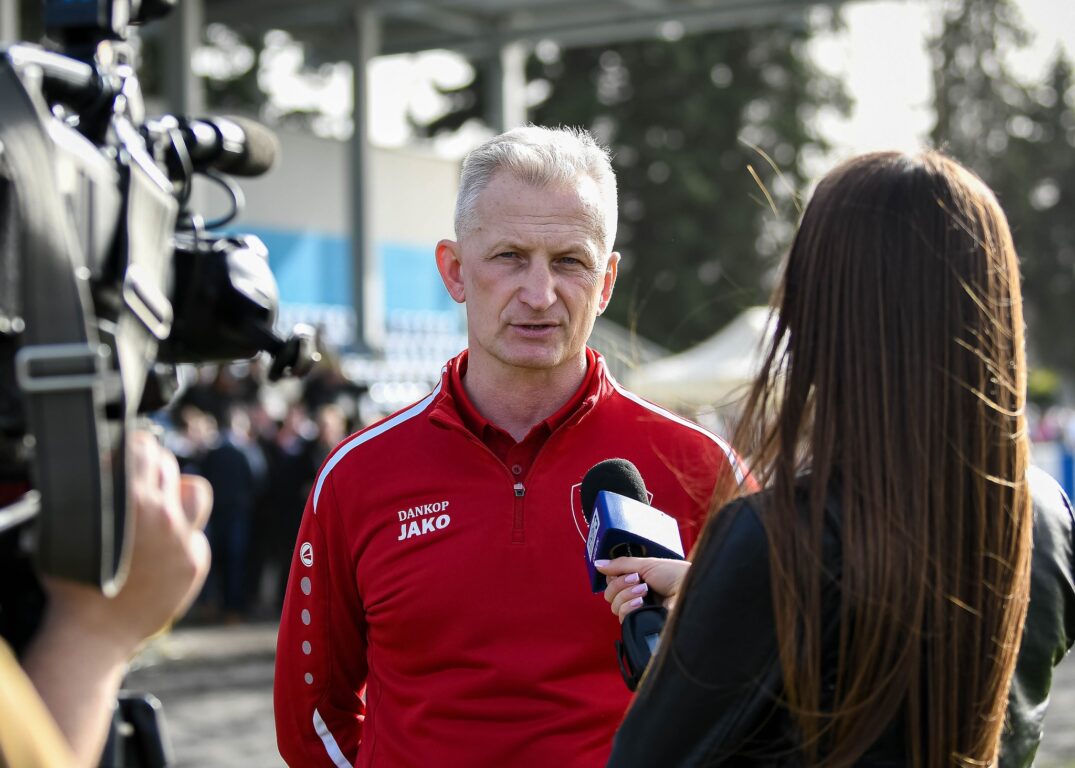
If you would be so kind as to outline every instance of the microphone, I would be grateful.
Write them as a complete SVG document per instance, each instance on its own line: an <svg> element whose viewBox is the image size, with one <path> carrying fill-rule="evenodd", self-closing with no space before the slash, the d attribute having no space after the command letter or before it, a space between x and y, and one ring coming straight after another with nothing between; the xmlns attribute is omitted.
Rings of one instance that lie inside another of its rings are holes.
<svg viewBox="0 0 1075 768"><path fill-rule="evenodd" d="M649 505L649 495L639 471L631 462L624 459L608 459L592 467L583 478L581 492L584 515L589 526L586 555L592 591L596 593L605 590L605 578L594 566L594 561L600 559L612 559L623 556L685 559L678 524L675 519Z"/></svg>
<svg viewBox="0 0 1075 768"><path fill-rule="evenodd" d="M593 566L596 559L613 559L620 556L653 557L684 560L681 536L675 519L649 505L649 496L639 471L631 462L623 459L610 459L593 466L583 479L581 490L584 514L590 527L587 542L587 564L594 593L604 591L605 577ZM652 656L656 653L668 613L653 593L647 593L641 608L627 615L623 622L620 641L615 644L620 671L629 690L635 691Z"/></svg>
<svg viewBox="0 0 1075 768"><path fill-rule="evenodd" d="M198 171L213 169L235 176L250 177L262 175L274 165L279 149L279 143L272 131L255 121L239 117L226 118L180 119L178 127L194 167Z"/></svg>

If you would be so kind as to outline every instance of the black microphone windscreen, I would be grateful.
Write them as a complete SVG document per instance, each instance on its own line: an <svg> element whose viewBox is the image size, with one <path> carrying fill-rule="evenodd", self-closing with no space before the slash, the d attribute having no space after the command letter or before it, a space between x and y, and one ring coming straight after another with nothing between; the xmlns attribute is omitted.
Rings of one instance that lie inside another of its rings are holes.
<svg viewBox="0 0 1075 768"><path fill-rule="evenodd" d="M256 121L241 117L230 116L226 119L240 126L245 136L244 151L241 158L234 161L224 170L232 175L249 177L264 174L274 165L279 149L279 142L275 134L268 128Z"/></svg>
<svg viewBox="0 0 1075 768"><path fill-rule="evenodd" d="M649 504L649 497L643 480L638 470L632 462L624 459L608 459L593 466L584 476L581 487L583 513L588 524L591 520L597 495L600 491L607 491L636 500L644 504Z"/></svg>

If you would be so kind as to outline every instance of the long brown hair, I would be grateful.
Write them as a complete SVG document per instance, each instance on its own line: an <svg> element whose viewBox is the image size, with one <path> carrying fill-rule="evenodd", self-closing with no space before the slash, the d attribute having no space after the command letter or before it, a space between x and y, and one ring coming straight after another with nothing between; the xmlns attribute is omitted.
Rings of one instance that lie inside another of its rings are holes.
<svg viewBox="0 0 1075 768"><path fill-rule="evenodd" d="M848 161L823 178L805 212L773 304L779 308L775 335L746 403L736 442L772 501L761 513L770 541L773 603L787 702L809 764L848 766L897 721L906 722L908 759L916 766L987 765L995 760L1027 603L1031 516L1024 480L1029 450L1024 412L1026 371L1018 264L1005 216L991 191L972 173L937 152L915 156L879 152ZM825 496L835 492L840 512L842 545L836 669L822 675ZM794 502L808 472L809 504Z"/></svg>

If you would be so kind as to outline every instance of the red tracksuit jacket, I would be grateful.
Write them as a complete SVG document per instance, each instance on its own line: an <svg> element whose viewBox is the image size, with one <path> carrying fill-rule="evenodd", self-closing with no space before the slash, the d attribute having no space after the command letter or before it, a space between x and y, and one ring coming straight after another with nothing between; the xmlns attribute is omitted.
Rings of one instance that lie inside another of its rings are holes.
<svg viewBox="0 0 1075 768"><path fill-rule="evenodd" d="M348 438L328 457L315 482L298 536L278 638L274 692L279 751L291 766L542 767L602 767L631 696L620 677L614 647L621 628L600 594L590 592L585 563L585 531L578 488L588 468L609 457L627 458L639 468L655 507L679 519L685 551L693 547L718 477L740 469L726 442L622 389L611 377L601 357L590 351L591 368L579 406L543 443L523 483L463 424L446 370L442 383L424 400ZM465 365L465 353L447 366Z"/></svg>

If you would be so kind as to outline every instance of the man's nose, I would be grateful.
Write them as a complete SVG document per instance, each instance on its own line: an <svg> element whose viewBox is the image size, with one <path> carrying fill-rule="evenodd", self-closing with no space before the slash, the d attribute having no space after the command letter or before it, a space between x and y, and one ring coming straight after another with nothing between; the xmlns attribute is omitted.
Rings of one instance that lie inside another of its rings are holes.
<svg viewBox="0 0 1075 768"><path fill-rule="evenodd" d="M536 259L531 261L530 267L525 273L523 282L518 293L519 300L534 310L542 311L548 309L556 302L555 278L548 264L543 263Z"/></svg>

